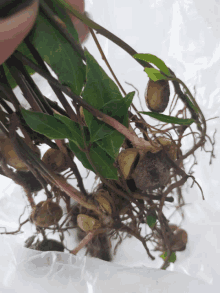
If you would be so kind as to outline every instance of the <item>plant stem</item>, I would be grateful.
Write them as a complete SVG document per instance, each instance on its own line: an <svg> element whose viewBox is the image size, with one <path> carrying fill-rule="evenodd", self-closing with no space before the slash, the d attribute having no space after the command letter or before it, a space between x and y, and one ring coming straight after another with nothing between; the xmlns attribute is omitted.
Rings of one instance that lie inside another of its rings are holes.
<svg viewBox="0 0 220 293"><path fill-rule="evenodd" d="M126 97L127 94L120 83L113 71L100 45L96 36L95 35L95 34L91 28L89 28L90 31L95 42L102 57L102 58L106 64L115 80L122 92ZM145 121L142 116L137 110L134 104L132 103L131 105L132 107L136 112L140 119L144 122L145 122Z"/></svg>
<svg viewBox="0 0 220 293"><path fill-rule="evenodd" d="M79 244L76 248L69 252L75 255L85 246L90 242L95 235L95 232L88 232L88 233Z"/></svg>
<svg viewBox="0 0 220 293"><path fill-rule="evenodd" d="M85 15L82 14L75 9L67 3L64 0L59 1L63 4L70 13L78 18L89 27L94 29L95 30L100 34L112 41L127 52L129 54L139 63L144 67L152 68L153 66L147 62L145 61L139 60L134 58L133 55L137 54L137 52L131 47L119 38L107 30L90 19ZM181 90L178 84L174 82L175 89L177 89L180 97L183 98L184 95ZM189 104L185 98L185 102L190 110L193 116L195 117L195 113L192 109ZM172 71L169 72L175 76Z"/></svg>
<svg viewBox="0 0 220 293"><path fill-rule="evenodd" d="M29 66L57 87L70 97L80 105L87 110L94 116L98 119L102 121L111 126L126 137L134 146L140 149L145 149L152 145L147 141L142 138L137 137L136 135L122 124L115 119L105 114L94 108L90 105L84 100L78 96L72 93L72 91L68 87L61 84L61 83L51 76L50 76L43 70L37 66L28 58L21 53L17 51L14 54L27 65Z"/></svg>
<svg viewBox="0 0 220 293"><path fill-rule="evenodd" d="M126 43L118 37L98 24L93 21L84 14L82 14L67 3L65 1L61 0L60 2L62 3L69 13L75 16L79 19L85 24L89 27L97 31L97 33L98 33L104 36L115 43L116 44L123 49L129 54L132 56L138 53L131 47ZM135 59L138 63L145 67L152 68L152 67L148 62L136 59Z"/></svg>
<svg viewBox="0 0 220 293"><path fill-rule="evenodd" d="M33 152L29 147L29 146L25 144L17 134L15 130L16 130L16 126L15 121L12 116L11 123L9 129L9 135L11 140L15 147L15 150L20 159L24 161L31 170L37 171L44 177L52 184L56 186L63 191L74 200L78 202L81 205L88 209L95 211L99 215L103 215L103 212L97 207L91 203L89 203L82 193L69 184L67 183L65 179L59 176L47 167L47 165L42 162Z"/></svg>

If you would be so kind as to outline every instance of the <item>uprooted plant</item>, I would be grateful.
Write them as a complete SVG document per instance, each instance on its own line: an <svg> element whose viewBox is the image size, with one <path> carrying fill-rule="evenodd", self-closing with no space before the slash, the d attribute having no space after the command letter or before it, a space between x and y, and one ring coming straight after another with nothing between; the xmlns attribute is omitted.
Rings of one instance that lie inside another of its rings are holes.
<svg viewBox="0 0 220 293"><path fill-rule="evenodd" d="M184 170L184 160L190 156L195 156L195 152L199 147L204 148L207 137L212 144L211 159L214 155L214 143L206 133L206 120L195 99L187 87L162 60L152 54L139 54L116 36L94 22L85 14L81 14L62 1L52 1L57 5L52 5L50 0L42 0L36 24L28 36L13 54L0 68L1 169L1 174L12 179L24 188L31 208L30 217L20 225L18 231L1 233L14 234L20 232L21 226L30 221L36 225L37 232L43 235L44 240L40 243L33 235L26 243L26 247L42 250L53 250L64 251L64 247L75 255L82 247L86 246L102 259L110 260L111 256L105 251L100 252L95 246L101 241L109 249L111 239L117 239L120 245L125 235L135 236L142 243L149 257L155 259L147 244L152 243L156 249L164 253L160 256L164 259L163 270L176 258L175 252L185 250L187 242L187 233L176 225L170 224L163 211L164 206L168 204L176 210L181 210L185 203L181 188L189 179L201 189L191 172L187 175ZM126 94L107 61L95 35L93 30L108 38L129 53L144 69L149 78L145 95L146 102L149 112L138 111L132 102L135 92ZM102 56L112 73L116 83L107 75L87 49L83 50L68 13L72 13L87 25ZM39 73L48 82L61 104L60 106L45 96L30 76L35 72ZM93 172L99 180L93 191L87 191L77 165L74 161L75 157L79 159L85 168ZM80 229L78 236L81 241L77 247L70 249L64 246L65 233L74 228ZM30 106L29 110L23 108L12 90L17 84ZM183 154L181 149L183 138L192 136L192 142L190 150ZM46 199L36 204L33 195L43 188L45 191ZM46 233L51 230L59 232L61 243L48 239ZM47 144L50 148L44 155L41 161L40 144ZM76 177L78 189L69 184L67 180L72 175ZM142 237L141 224L148 224L148 233ZM58 80L53 77L44 62L46 62L58 76ZM60 205L60 200L64 200L67 212L65 215ZM175 93L171 102L170 87L172 83ZM170 103L169 115L162 114L167 108ZM150 125L151 120L159 121L159 125ZM17 135L18 128L24 137ZM72 207L70 197L76 202ZM60 173L66 171L64 175Z"/></svg>

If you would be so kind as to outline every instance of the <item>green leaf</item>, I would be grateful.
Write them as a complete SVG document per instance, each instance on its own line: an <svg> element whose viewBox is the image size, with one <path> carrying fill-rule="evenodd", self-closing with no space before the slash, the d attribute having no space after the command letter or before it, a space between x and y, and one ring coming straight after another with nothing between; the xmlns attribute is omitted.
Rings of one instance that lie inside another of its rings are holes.
<svg viewBox="0 0 220 293"><path fill-rule="evenodd" d="M135 91L129 93L125 96L124 100L126 104L128 110L128 108L129 108L133 100L135 93Z"/></svg>
<svg viewBox="0 0 220 293"><path fill-rule="evenodd" d="M79 159L85 168L90 170L94 172L95 174L95 172L88 160L84 151L81 151L74 142L70 140L69 142L69 146L70 148L78 159Z"/></svg>
<svg viewBox="0 0 220 293"><path fill-rule="evenodd" d="M114 100L105 104L101 110L100 111L105 114L109 115L109 116L114 118L121 123L126 123L128 116L127 112L128 110L126 104L124 100ZM108 135L112 134L115 130L114 128L103 122L94 117L94 118L91 123L89 128L91 135L91 142L93 142L101 139Z"/></svg>
<svg viewBox="0 0 220 293"><path fill-rule="evenodd" d="M100 147L95 143L94 142L90 150L90 157L97 170L104 178L116 180L118 179L117 173L117 169L113 166L114 162L114 159L113 159Z"/></svg>
<svg viewBox="0 0 220 293"><path fill-rule="evenodd" d="M157 218L156 217L152 215L148 215L147 218L147 223L150 228L151 228L155 225Z"/></svg>
<svg viewBox="0 0 220 293"><path fill-rule="evenodd" d="M117 173L117 169L113 166L114 160L101 148L95 143L94 142L92 146L90 149L89 156L97 170L104 178L109 179L117 180L118 178ZM81 161L84 167L96 173L93 168L89 162L85 153L85 152L81 151L72 141L69 141L69 145L71 149L79 160Z"/></svg>
<svg viewBox="0 0 220 293"><path fill-rule="evenodd" d="M160 73L161 72L154 68L145 68L144 70L148 75L149 78L154 81L161 80L167 80L167 77Z"/></svg>
<svg viewBox="0 0 220 293"><path fill-rule="evenodd" d="M17 50L23 54L33 62L35 63L36 62L28 48L24 42L23 42L18 46ZM14 79L9 71L9 70L5 64L3 64L4 72L5 70L6 77L12 89L14 89L17 85L16 81ZM31 75L36 72L35 71L27 66L26 67L26 68L29 74Z"/></svg>
<svg viewBox="0 0 220 293"><path fill-rule="evenodd" d="M81 131L79 124L73 121L67 117L62 115L56 114L54 114L54 117L61 121L68 127L70 132L71 132L71 139L76 145L82 147L80 148L84 148L84 144L82 136Z"/></svg>
<svg viewBox="0 0 220 293"><path fill-rule="evenodd" d="M151 54L136 54L132 56L136 59L137 59L146 61L153 64L159 68L160 70L161 71L167 75L170 76L171 74L168 67L166 65L163 61L156 56Z"/></svg>
<svg viewBox="0 0 220 293"><path fill-rule="evenodd" d="M169 262L173 262L173 264L176 260L176 256L175 252L172 252L169 258ZM165 254L160 255L161 258L165 260L167 256L167 252L163 253Z"/></svg>
<svg viewBox="0 0 220 293"><path fill-rule="evenodd" d="M57 139L72 138L72 133L64 123L54 117L50 115L38 112L34 112L26 110L21 108L21 111L24 118L27 124L35 131L45 135L46 136L51 139Z"/></svg>
<svg viewBox="0 0 220 293"><path fill-rule="evenodd" d="M72 47L66 39L56 30L43 13L40 12L36 20L35 27L32 31L30 38L33 44L36 48L44 61L48 63L48 64L52 69L58 76L60 82L64 85L69 86L74 93L80 95L84 84L85 76L85 66L81 58L78 54Z"/></svg>
<svg viewBox="0 0 220 293"><path fill-rule="evenodd" d="M124 140L124 135L123 135L117 131L116 131L110 135L103 138L103 139L96 142L101 148L107 152L110 157L114 159L118 156L120 148Z"/></svg>
<svg viewBox="0 0 220 293"><path fill-rule="evenodd" d="M124 140L124 135L123 135L116 130L115 131L110 134L111 135L106 136L97 142L98 145L104 150L114 159L116 158L119 152L119 150ZM132 92L128 94L127 95L123 100L125 102L126 112L124 116L122 121L120 121L124 126L128 127L128 114L127 110L131 104L134 96L135 92Z"/></svg>
<svg viewBox="0 0 220 293"><path fill-rule="evenodd" d="M79 43L78 33L77 32L70 17L67 12L66 8L65 7L61 2L60 0L46 0L46 3L55 14L65 23L66 27L66 28L71 35L72 33L72 35L77 42Z"/></svg>
<svg viewBox="0 0 220 293"><path fill-rule="evenodd" d="M118 121L122 124L127 127L128 125L128 108L130 105L134 96L135 92L130 92L126 97L121 100L113 100L106 103L100 110L102 112L112 117ZM112 127L94 117L91 123L89 128L91 137L91 142L97 141L104 138L105 137L111 135L117 131Z"/></svg>
<svg viewBox="0 0 220 293"><path fill-rule="evenodd" d="M186 125L190 125L194 122L196 121L193 119L183 119L175 117L172 117L167 115L161 114L150 112L139 112L139 113L147 115L152 117L163 122L175 124Z"/></svg>
<svg viewBox="0 0 220 293"><path fill-rule="evenodd" d="M121 93L116 85L100 66L92 55L85 49L86 63L87 63L86 70L86 83L85 88L82 94L83 97L90 105L99 110L107 103L113 100L118 100L123 99ZM92 121L94 119L92 115L85 112L85 119L87 124L89 128Z"/></svg>

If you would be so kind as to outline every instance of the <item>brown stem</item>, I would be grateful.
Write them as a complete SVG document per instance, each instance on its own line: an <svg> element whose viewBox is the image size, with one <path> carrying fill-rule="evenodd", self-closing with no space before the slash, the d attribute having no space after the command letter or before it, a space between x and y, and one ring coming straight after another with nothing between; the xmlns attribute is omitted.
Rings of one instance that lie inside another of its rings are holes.
<svg viewBox="0 0 220 293"><path fill-rule="evenodd" d="M71 253L75 255L85 246L90 242L95 235L95 233L93 232L88 232L88 233L79 244L77 247L70 252Z"/></svg>
<svg viewBox="0 0 220 293"><path fill-rule="evenodd" d="M18 85L23 93L25 97L33 109L34 110L39 112L43 112L45 113L46 111L42 104L38 99L36 95L32 89L29 85L21 72L18 68L19 68L24 65L20 62L12 55L10 58L8 58L6 62L5 62L10 72Z"/></svg>
<svg viewBox="0 0 220 293"><path fill-rule="evenodd" d="M3 66L1 64L0 66L0 89L3 93L5 97L6 100L11 102L17 111L19 111L19 108L20 104L11 88L6 77Z"/></svg>

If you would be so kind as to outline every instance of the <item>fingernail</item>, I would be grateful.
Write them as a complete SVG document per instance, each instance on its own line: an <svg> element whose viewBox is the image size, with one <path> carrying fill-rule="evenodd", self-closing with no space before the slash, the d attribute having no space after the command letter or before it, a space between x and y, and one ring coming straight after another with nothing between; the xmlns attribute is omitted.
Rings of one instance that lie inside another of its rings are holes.
<svg viewBox="0 0 220 293"><path fill-rule="evenodd" d="M15 14L20 11L31 5L35 0L1 0L0 3L0 18L3 19L9 17L14 14Z"/></svg>

